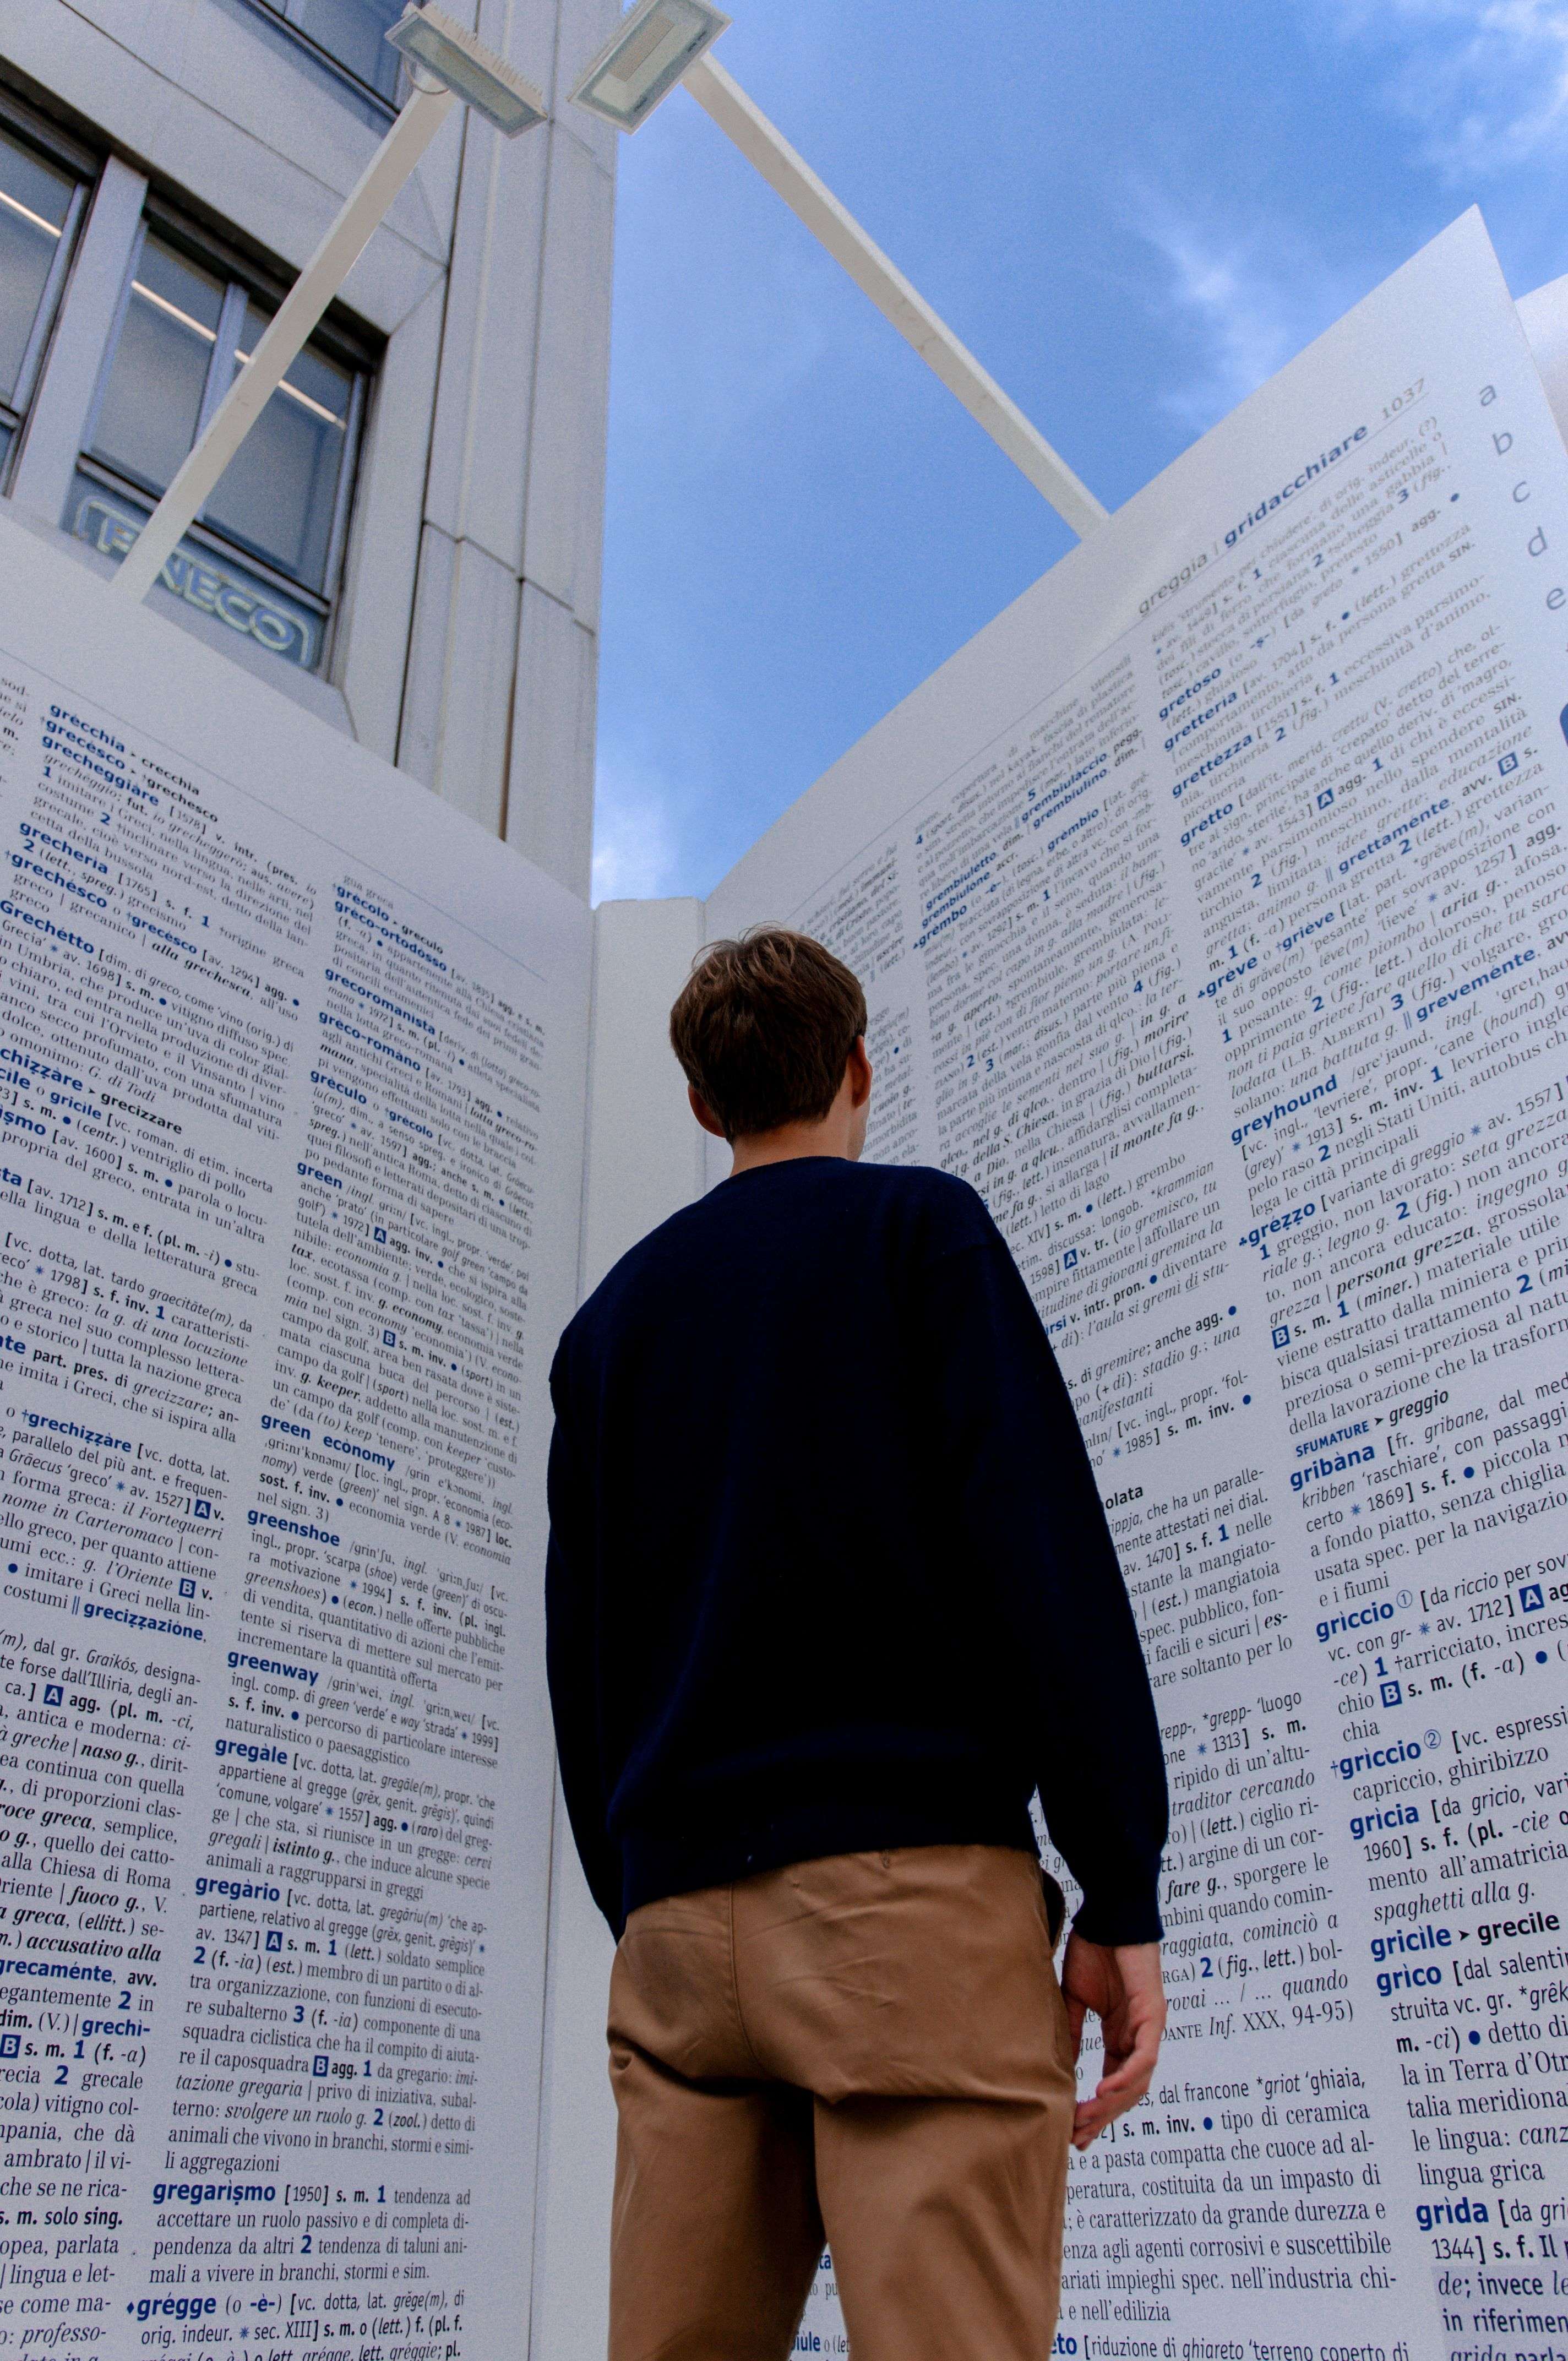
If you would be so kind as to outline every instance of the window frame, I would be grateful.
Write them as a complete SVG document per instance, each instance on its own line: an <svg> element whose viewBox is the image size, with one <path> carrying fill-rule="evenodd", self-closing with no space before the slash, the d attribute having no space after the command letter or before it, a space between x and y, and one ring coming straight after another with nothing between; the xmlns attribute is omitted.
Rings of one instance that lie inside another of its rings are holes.
<svg viewBox="0 0 1568 2361"><path fill-rule="evenodd" d="M223 281L225 291L195 430L198 440L237 374L232 359L251 301L275 312L288 292L288 284L247 259L217 233L208 231L153 189L148 190L83 425L76 471L133 507L157 504L159 489L95 454L93 447L145 242L150 233ZM319 617L322 641L314 664L293 667L318 678L330 678L342 612L342 590L354 497L358 480L366 420L379 357L366 339L327 317L306 341L351 375L350 394L320 589L293 577L236 533L210 526L198 516L182 539L219 559L237 563L258 581Z"/></svg>
<svg viewBox="0 0 1568 2361"><path fill-rule="evenodd" d="M80 235L104 159L70 138L0 85L0 129L74 179L75 183L10 398L0 400L0 424L10 429L10 441L0 468L0 492L7 489L22 446L24 433L43 372Z"/></svg>
<svg viewBox="0 0 1568 2361"><path fill-rule="evenodd" d="M407 86L407 73L400 60L392 96L383 93L286 15L286 0L244 0L245 6L286 38L331 77L348 87L361 100L381 112L389 123L398 115Z"/></svg>

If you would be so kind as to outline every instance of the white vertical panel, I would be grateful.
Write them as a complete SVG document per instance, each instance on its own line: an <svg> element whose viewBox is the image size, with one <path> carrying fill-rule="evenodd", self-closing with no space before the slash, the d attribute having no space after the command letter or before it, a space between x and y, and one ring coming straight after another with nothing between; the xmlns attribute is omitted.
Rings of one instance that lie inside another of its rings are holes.
<svg viewBox="0 0 1568 2361"><path fill-rule="evenodd" d="M478 0L474 24L478 36L536 84L547 96L551 93L563 0ZM574 0L563 1L568 10Z"/></svg>
<svg viewBox="0 0 1568 2361"><path fill-rule="evenodd" d="M614 181L575 138L555 136L550 156L549 224L539 316L539 354L529 460L524 574L591 623L597 619L603 504Z"/></svg>
<svg viewBox="0 0 1568 2361"><path fill-rule="evenodd" d="M704 906L693 898L602 904L595 915L594 1000L581 1269L585 1293L638 1238L701 1192L701 1134L686 1104L684 1080L667 1041L667 1013L703 939ZM562 1803L557 1795L549 1941L533 2309L529 2361L602 2361L607 2333L609 2230L616 2124L606 2069L605 2018L612 1943L584 1882Z"/></svg>
<svg viewBox="0 0 1568 2361"><path fill-rule="evenodd" d="M526 465L533 390L538 288L549 133L542 129L509 141L470 114L466 131L425 513L455 539L471 537L515 572L521 571Z"/></svg>
<svg viewBox="0 0 1568 2361"><path fill-rule="evenodd" d="M471 542L455 542L428 523L423 535L408 685L400 744L400 764L495 833L501 829L518 622L519 587L512 573Z"/></svg>
<svg viewBox="0 0 1568 2361"><path fill-rule="evenodd" d="M1561 433L1568 443L1568 275L1564 275L1519 298L1516 308Z"/></svg>
<svg viewBox="0 0 1568 2361"><path fill-rule="evenodd" d="M422 492L438 362L443 306L439 287L433 289L391 337L378 380L359 472L342 597L342 617L334 665L357 739L389 760L395 760L420 552Z"/></svg>
<svg viewBox="0 0 1568 2361"><path fill-rule="evenodd" d="M472 813L494 812L496 824L570 888L587 896L591 851L594 716L609 344L613 176L573 120L509 143L470 116L465 139L424 509L426 534L403 702L400 763ZM564 60L586 54L613 10L612 0L481 0L478 32L548 90L560 88ZM517 622L505 732L496 726L498 591L476 587L492 566L510 571ZM464 596L465 616L438 620L437 607ZM484 618L477 639L466 616Z"/></svg>
<svg viewBox="0 0 1568 2361"><path fill-rule="evenodd" d="M397 756L398 766L429 786L435 786L445 676L445 646L455 568L455 544L448 534L428 522L422 529Z"/></svg>
<svg viewBox="0 0 1568 2361"><path fill-rule="evenodd" d="M690 1112L684 1078L668 1041L668 1012L703 941L704 906L693 897L603 903L595 914L594 1016L589 1080L587 1167L582 1249L584 1291L595 1287L614 1261L659 1221L702 1192L704 1137Z"/></svg>
<svg viewBox="0 0 1568 2361"><path fill-rule="evenodd" d="M514 575L470 540L457 544L453 604L450 614L438 783L443 796L498 835L502 824L518 620L519 588Z"/></svg>
<svg viewBox="0 0 1568 2361"><path fill-rule="evenodd" d="M602 119L569 104L569 93L592 59L605 44L623 11L617 0L571 0L562 10L555 79L551 98L559 126L584 144L611 178L615 174L620 134Z"/></svg>
<svg viewBox="0 0 1568 2361"><path fill-rule="evenodd" d="M591 869L598 639L560 602L524 580L521 596L506 818L506 840L587 899Z"/></svg>

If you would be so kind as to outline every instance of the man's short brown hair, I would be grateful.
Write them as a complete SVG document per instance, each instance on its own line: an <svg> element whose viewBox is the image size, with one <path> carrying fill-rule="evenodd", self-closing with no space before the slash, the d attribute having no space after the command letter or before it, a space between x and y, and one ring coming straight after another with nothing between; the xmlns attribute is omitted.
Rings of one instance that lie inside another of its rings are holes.
<svg viewBox="0 0 1568 2361"><path fill-rule="evenodd" d="M861 985L847 967L814 939L777 925L763 925L707 947L670 1012L670 1040L686 1077L731 1140L825 1117L837 1096L853 1045L867 1030L867 1007Z"/></svg>

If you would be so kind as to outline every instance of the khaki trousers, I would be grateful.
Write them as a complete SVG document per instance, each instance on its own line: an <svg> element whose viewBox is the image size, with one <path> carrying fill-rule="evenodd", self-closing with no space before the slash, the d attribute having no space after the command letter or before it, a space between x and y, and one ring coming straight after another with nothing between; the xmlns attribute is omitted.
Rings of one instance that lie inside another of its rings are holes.
<svg viewBox="0 0 1568 2361"><path fill-rule="evenodd" d="M608 2037L620 2129L612 2227L609 2361L781 2361L789 2352L827 2236L855 2361L1047 2361L1058 2312L1063 2208L1075 2085L1070 2037L1053 1962L1039 1868L1023 1850L948 1844L818 1860L646 1905L631 1915L614 1960Z"/></svg>

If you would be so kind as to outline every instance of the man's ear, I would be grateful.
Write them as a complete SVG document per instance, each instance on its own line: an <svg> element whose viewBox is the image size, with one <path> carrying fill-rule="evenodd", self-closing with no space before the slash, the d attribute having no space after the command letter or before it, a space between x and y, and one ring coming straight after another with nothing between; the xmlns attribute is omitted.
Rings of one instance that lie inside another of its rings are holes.
<svg viewBox="0 0 1568 2361"><path fill-rule="evenodd" d="M863 1037L857 1037L847 1061L846 1079L850 1085L851 1106L857 1111L866 1104L872 1089L873 1073Z"/></svg>
<svg viewBox="0 0 1568 2361"><path fill-rule="evenodd" d="M724 1126L695 1088L688 1084L687 1095L692 1113L702 1128L712 1136L723 1139L727 1137Z"/></svg>

